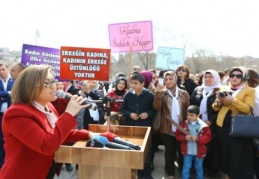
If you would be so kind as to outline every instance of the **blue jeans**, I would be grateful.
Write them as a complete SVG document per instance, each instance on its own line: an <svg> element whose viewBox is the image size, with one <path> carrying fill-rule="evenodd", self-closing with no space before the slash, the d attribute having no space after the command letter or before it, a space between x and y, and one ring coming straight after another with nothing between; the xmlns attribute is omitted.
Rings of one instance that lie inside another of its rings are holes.
<svg viewBox="0 0 259 179"><path fill-rule="evenodd" d="M194 164L196 172L196 179L203 179L203 163L204 157L200 158L197 157L197 155L184 155L184 162L182 172L182 179L189 179L190 170L192 166L192 162L194 158Z"/></svg>

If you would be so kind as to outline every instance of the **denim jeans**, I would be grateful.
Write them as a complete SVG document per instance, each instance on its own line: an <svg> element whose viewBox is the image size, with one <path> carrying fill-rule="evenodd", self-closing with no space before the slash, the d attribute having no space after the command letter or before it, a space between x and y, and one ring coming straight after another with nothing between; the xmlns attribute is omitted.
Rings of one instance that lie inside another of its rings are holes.
<svg viewBox="0 0 259 179"><path fill-rule="evenodd" d="M192 162L194 159L194 164L196 172L196 179L203 179L203 163L204 157L200 158L197 157L197 155L184 155L184 162L182 172L182 179L189 179L190 170L192 166Z"/></svg>

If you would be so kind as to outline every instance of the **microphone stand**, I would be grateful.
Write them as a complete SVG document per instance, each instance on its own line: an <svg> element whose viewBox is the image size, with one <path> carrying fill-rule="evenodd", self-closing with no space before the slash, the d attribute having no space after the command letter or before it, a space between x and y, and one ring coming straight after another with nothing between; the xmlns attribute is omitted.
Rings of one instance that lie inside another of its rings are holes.
<svg viewBox="0 0 259 179"><path fill-rule="evenodd" d="M106 132L110 132L110 120L111 110L110 101L108 100L106 104L108 105L106 105L106 109L107 119L106 118L107 125Z"/></svg>
<svg viewBox="0 0 259 179"><path fill-rule="evenodd" d="M89 100L86 102L91 103L101 103L106 104L105 108L105 112L107 116L106 123L107 121L107 127L106 131L109 132L110 132L110 124L111 108L110 103L113 102L118 102L122 103L124 101L122 100L116 100L106 95L105 97L104 95L104 98L100 100Z"/></svg>

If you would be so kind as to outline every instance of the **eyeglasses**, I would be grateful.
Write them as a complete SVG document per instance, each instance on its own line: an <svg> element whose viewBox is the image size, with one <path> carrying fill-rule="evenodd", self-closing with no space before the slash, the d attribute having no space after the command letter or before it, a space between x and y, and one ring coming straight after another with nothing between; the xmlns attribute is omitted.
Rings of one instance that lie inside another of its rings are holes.
<svg viewBox="0 0 259 179"><path fill-rule="evenodd" d="M57 80L53 79L55 80L51 80L48 82L44 82L44 86L47 88L51 88L55 86L56 86ZM47 80L48 80L48 79L47 78Z"/></svg>
<svg viewBox="0 0 259 179"><path fill-rule="evenodd" d="M176 71L180 72L178 71L187 72L187 70L182 68L181 68Z"/></svg>
<svg viewBox="0 0 259 179"><path fill-rule="evenodd" d="M229 77L232 78L237 77L235 78L241 79L243 75L241 74L230 74Z"/></svg>

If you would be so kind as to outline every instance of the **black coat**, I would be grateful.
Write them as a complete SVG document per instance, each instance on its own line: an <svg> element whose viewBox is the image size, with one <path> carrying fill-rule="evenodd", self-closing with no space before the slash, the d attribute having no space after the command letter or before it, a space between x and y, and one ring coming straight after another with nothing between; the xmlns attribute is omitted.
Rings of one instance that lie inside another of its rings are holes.
<svg viewBox="0 0 259 179"><path fill-rule="evenodd" d="M76 86L75 88L75 85L71 85L68 89L67 92L73 95L74 95L78 94L79 90Z"/></svg>
<svg viewBox="0 0 259 179"><path fill-rule="evenodd" d="M180 82L181 84L181 80L179 79L178 78L177 85L180 89L186 90L189 94L191 96L194 90L194 89L199 85L197 84L191 79L185 79L184 85L183 83L181 86Z"/></svg>
<svg viewBox="0 0 259 179"><path fill-rule="evenodd" d="M219 112L214 111L212 107L212 105L214 102L216 98L216 92L220 89L214 89L213 93L207 98L207 103L206 107L207 105L208 120L213 124L217 123L216 122L217 114ZM200 107L201 102L203 98L202 92L203 94L203 88L201 86L199 86L195 88L191 96L191 104Z"/></svg>

